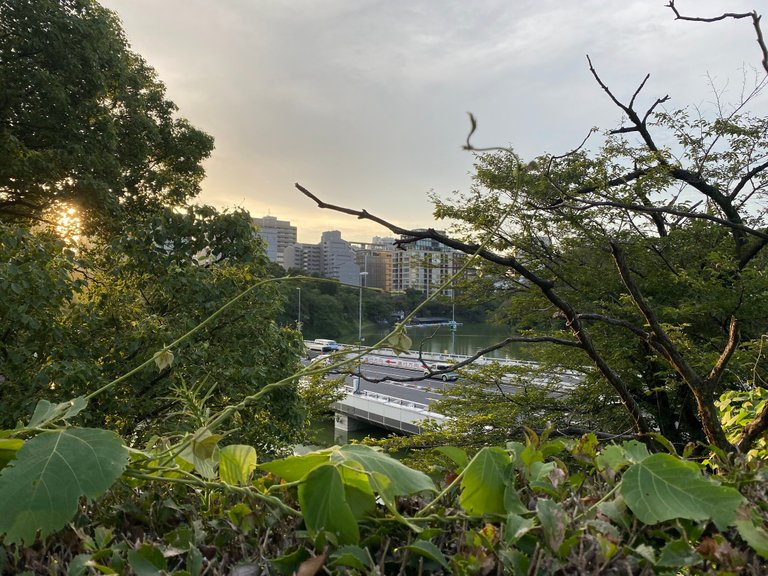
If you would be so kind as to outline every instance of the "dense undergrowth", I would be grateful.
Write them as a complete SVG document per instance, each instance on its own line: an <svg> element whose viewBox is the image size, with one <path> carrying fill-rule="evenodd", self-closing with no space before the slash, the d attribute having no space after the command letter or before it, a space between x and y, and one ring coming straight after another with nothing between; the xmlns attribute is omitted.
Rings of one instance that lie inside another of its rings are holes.
<svg viewBox="0 0 768 576"><path fill-rule="evenodd" d="M462 449L446 447L435 450L429 476L364 445L339 447L257 465L246 448L212 450L205 458L201 445L161 467L144 459L159 450L133 452L120 477L96 502L80 499L75 511L55 528L52 517L70 494L54 492L66 484L66 474L57 469L58 485L41 466L33 475L29 461L44 457L35 437L20 451L14 465L6 466L0 479L5 494L14 471L25 468L27 484L46 483L52 500L45 505L39 495L14 514L5 500L0 524L6 535L0 558L3 573L64 574L304 574L325 573L348 574L765 574L768 554L768 468L763 460L712 456L706 465L662 450L654 454L638 441L600 446L592 435L576 441L551 440L528 431L523 442L509 442L505 448L483 448L470 459ZM112 447L100 447L100 457L114 458L129 451L118 442ZM59 452L74 463L82 455L63 447ZM36 517L44 537L37 537L29 522ZM79 434L83 429L71 428L68 432L45 432L40 435ZM717 475L703 474L702 469L710 471L717 462ZM44 460L51 466L59 466L52 457ZM24 499L24 490L18 490L15 498ZM207 469L218 459L216 470Z"/></svg>

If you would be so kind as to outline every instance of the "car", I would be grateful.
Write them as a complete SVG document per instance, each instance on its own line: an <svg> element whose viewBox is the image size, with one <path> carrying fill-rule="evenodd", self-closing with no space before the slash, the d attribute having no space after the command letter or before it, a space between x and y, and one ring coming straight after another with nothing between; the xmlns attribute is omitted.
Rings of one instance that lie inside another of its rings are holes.
<svg viewBox="0 0 768 576"><path fill-rule="evenodd" d="M306 344L308 351L314 351L323 353L334 352L339 350L340 348L337 342L333 340L327 339L316 339Z"/></svg>
<svg viewBox="0 0 768 576"><path fill-rule="evenodd" d="M425 368L424 367L423 373L426 378L439 379L444 382L451 381L455 381L460 377L454 372L446 372L439 374L434 373L452 369L449 364L436 364Z"/></svg>

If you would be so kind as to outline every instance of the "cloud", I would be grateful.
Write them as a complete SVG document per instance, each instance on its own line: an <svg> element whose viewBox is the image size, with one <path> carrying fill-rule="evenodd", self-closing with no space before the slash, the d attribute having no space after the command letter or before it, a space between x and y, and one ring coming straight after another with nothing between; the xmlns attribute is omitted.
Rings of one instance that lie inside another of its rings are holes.
<svg viewBox="0 0 768 576"><path fill-rule="evenodd" d="M707 71L721 83L729 82L735 99L743 61L760 63L751 27L740 21L710 25L676 21L662 2L647 0L565 2L561 0L323 0L226 0L107 0L103 3L119 12L132 45L155 67L184 116L216 137L215 155L208 163L203 198L224 205L243 205L257 215L266 213L303 222L309 231L331 220L292 190L298 180L333 203L368 209L405 225L431 225L431 208L425 194L432 189L443 195L469 187L473 156L460 150L468 129L466 111L472 111L481 122L475 140L480 145L512 145L528 158L548 151L560 153L579 143L591 126L615 127L622 116L590 76L584 54L589 53L604 80L624 99L632 95L647 72L653 74L639 100L643 106L668 93L673 107L708 102ZM750 0L700 0L684 8L703 14L753 9ZM345 230L361 224L350 218L347 226L334 220L333 227Z"/></svg>

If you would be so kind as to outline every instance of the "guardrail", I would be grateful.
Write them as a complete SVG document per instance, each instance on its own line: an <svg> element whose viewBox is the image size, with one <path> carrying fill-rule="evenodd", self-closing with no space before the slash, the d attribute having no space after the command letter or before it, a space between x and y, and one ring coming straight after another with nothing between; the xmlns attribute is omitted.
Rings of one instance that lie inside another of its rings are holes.
<svg viewBox="0 0 768 576"><path fill-rule="evenodd" d="M352 388L348 387L348 394L342 399L333 403L332 407L337 413L336 423L344 428L348 425L348 419L358 420L389 429L412 434L421 432L423 420L431 420L439 422L446 421L446 416L430 411L427 404L420 403L365 390L355 393Z"/></svg>

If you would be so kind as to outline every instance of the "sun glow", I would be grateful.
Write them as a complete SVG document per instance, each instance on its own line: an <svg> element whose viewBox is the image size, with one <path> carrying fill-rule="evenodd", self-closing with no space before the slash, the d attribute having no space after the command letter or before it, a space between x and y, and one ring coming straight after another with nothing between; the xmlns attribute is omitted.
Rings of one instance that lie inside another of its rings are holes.
<svg viewBox="0 0 768 576"><path fill-rule="evenodd" d="M60 236L69 244L77 244L80 239L82 231L82 224L76 208L68 206L62 208L58 213L56 220L55 231Z"/></svg>

